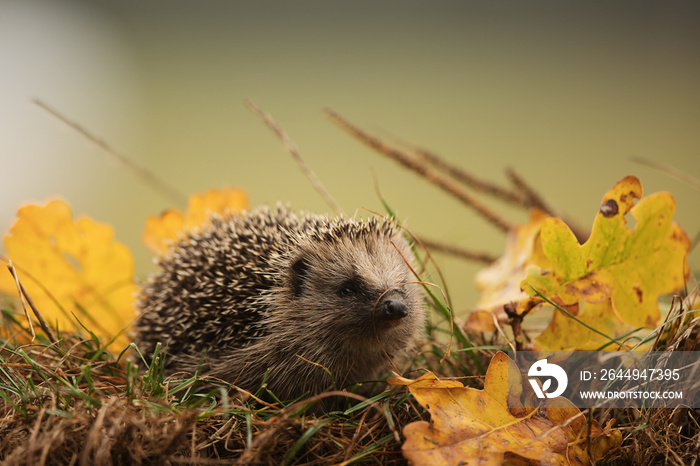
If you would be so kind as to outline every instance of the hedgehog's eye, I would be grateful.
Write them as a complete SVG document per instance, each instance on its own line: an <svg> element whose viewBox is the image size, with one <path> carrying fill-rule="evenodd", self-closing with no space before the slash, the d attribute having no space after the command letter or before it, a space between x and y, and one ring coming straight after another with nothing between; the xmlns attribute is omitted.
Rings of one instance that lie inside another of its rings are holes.
<svg viewBox="0 0 700 466"><path fill-rule="evenodd" d="M348 280L343 282L339 288L337 292L338 296L343 297L348 297L353 296L359 293L359 289L356 283L352 280Z"/></svg>

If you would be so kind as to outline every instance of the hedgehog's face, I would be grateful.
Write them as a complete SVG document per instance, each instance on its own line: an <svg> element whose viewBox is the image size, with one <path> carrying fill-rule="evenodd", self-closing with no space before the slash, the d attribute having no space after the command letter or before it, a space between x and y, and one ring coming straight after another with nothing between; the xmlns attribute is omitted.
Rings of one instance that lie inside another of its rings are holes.
<svg viewBox="0 0 700 466"><path fill-rule="evenodd" d="M408 262L411 253L404 239L398 234L379 234L375 231L350 238L342 237L331 242L317 241L304 245L289 261L287 276L288 290L295 305L287 312L293 312L301 332L314 332L314 339L321 337L341 350L344 345L375 345L389 352L401 349L412 343L422 330L424 318L422 287L417 281Z"/></svg>

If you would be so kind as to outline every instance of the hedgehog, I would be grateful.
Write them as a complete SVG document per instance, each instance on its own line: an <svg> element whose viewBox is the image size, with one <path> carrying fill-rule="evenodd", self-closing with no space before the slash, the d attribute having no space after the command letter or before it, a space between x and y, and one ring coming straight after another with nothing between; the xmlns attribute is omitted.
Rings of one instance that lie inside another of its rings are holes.
<svg viewBox="0 0 700 466"><path fill-rule="evenodd" d="M423 331L425 295L412 269L410 245L393 222L375 219L362 220L305 213L296 214L287 207L279 205L228 216L213 215L209 224L186 234L158 259L159 271L149 278L138 300L140 312L135 325L135 341L143 355L152 355L159 341L166 348L165 373L201 371L205 375L223 380L247 391L255 391L264 383L278 399L287 400L377 379L386 373L392 359L414 348Z"/></svg>

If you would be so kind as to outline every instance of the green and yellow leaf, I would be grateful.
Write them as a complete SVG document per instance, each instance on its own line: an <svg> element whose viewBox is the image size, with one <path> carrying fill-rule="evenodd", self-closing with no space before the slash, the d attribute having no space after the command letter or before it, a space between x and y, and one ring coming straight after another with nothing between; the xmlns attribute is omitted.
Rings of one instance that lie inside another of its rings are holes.
<svg viewBox="0 0 700 466"><path fill-rule="evenodd" d="M668 193L657 193L644 198L635 206L633 201L642 197L642 187L638 179L630 176L623 179L604 197L589 239L581 246L565 222L551 217L543 223L540 234L542 249L551 266L546 268L531 266L521 288L534 297L538 291L595 329L610 329L614 338L636 328L651 329L660 324L661 318L658 302L659 296L683 288L689 272L687 261L690 240L681 227L671 221L676 207L673 197ZM578 342L578 349L593 347L599 342L588 341L576 333L586 333L585 327L558 312L548 328L536 342L536 348L554 350L572 347L572 342ZM632 230L626 225L628 212L637 222Z"/></svg>

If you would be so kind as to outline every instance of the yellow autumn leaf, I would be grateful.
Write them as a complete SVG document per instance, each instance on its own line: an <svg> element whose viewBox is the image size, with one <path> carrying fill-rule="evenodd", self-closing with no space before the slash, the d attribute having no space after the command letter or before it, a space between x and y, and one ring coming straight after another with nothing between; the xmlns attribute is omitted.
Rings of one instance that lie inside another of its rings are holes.
<svg viewBox="0 0 700 466"><path fill-rule="evenodd" d="M158 217L151 215L147 218L146 228L143 234L142 239L148 248L157 253L162 253L187 230L205 225L212 213L228 214L247 209L249 204L247 195L244 190L233 188L225 188L220 190L213 189L205 193L194 195L189 198L186 213L183 214L173 209L166 210Z"/></svg>
<svg viewBox="0 0 700 466"><path fill-rule="evenodd" d="M474 333L488 333L496 331L497 328L494 319L498 313L496 311L492 312L477 309L470 312L467 316L463 324L463 328Z"/></svg>
<svg viewBox="0 0 700 466"><path fill-rule="evenodd" d="M527 298L527 294L522 291L520 285L526 274L527 267L534 264L541 266L546 265L546 258L542 253L538 237L542 224L548 218L547 214L537 209L532 209L528 224L516 226L508 232L505 252L501 257L488 267L478 272L475 279L477 287L480 291L480 297L475 310L467 319L464 326L472 331L483 332L494 331L493 321L484 313L489 312L495 313L500 322L508 320L502 306L511 302L518 302Z"/></svg>
<svg viewBox="0 0 700 466"><path fill-rule="evenodd" d="M661 319L658 303L658 296L683 288L690 269L686 261L691 241L681 227L671 221L676 207L673 197L668 193L656 193L644 198L635 206L634 201L642 197L642 186L638 179L630 176L620 181L604 197L589 238L582 246L565 223L554 218L547 219L542 226L540 234L543 252L551 263L551 267L530 267L521 287L533 297L537 290L590 326L599 330L608 328L614 338L637 328L653 328L659 324ZM558 312L541 338L535 340L535 346L539 349L555 350L569 348L577 338L573 334L586 331L584 327ZM636 221L633 231L626 225L625 215L629 212ZM596 341L586 342L579 338L579 347L595 347Z"/></svg>
<svg viewBox="0 0 700 466"><path fill-rule="evenodd" d="M135 316L134 299L137 288L134 282L134 267L132 255L126 246L114 240L114 231L109 225L98 223L83 215L74 220L70 207L64 201L54 200L44 206L30 205L19 208L16 221L4 238L5 252L17 270L18 277L48 324L61 330L80 328L72 313L88 328L99 336L109 339L123 331ZM10 296L18 296L16 284L10 273L0 273L0 292ZM124 335L116 344L124 346L128 343Z"/></svg>
<svg viewBox="0 0 700 466"><path fill-rule="evenodd" d="M392 385L406 385L415 398L431 414L431 422L419 421L404 426L405 441L401 452L412 465L498 465L503 464L590 465L587 448L588 430L578 408L562 397L547 400L544 417L536 410L524 410L519 402L523 389L520 373L516 364L500 351L492 360L487 371L483 390L465 387L460 382L437 379L434 374L428 373L415 380L400 378L388 379ZM594 460L600 459L621 442L621 433L608 425L602 430L594 420L590 430Z"/></svg>
<svg viewBox="0 0 700 466"><path fill-rule="evenodd" d="M545 351L576 350L580 351L619 350L619 346L609 338L613 338L622 343L626 342L620 339L633 333L638 337L646 335L635 331L639 328L623 321L613 310L610 298L598 303L584 302L564 307L567 311L576 316L580 321L593 324L598 332L588 329L575 320L560 312L555 312L548 326L533 340L532 349ZM639 343L637 338L627 341L627 345Z"/></svg>

